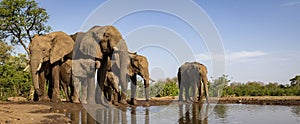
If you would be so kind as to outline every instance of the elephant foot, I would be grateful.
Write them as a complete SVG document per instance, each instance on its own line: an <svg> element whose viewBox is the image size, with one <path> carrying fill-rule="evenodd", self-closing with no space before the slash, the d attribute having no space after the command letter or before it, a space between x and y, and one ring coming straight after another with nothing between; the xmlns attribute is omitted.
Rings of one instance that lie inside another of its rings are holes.
<svg viewBox="0 0 300 124"><path fill-rule="evenodd" d="M57 103L61 102L61 99L59 98L54 98L50 99L50 102L54 102Z"/></svg>
<svg viewBox="0 0 300 124"><path fill-rule="evenodd" d="M127 103L126 99L123 99L118 102L125 105L127 104Z"/></svg>
<svg viewBox="0 0 300 124"><path fill-rule="evenodd" d="M142 106L147 107L149 107L151 105L147 102Z"/></svg>
<svg viewBox="0 0 300 124"><path fill-rule="evenodd" d="M136 100L133 98L131 98L130 103L130 105L136 105Z"/></svg>
<svg viewBox="0 0 300 124"><path fill-rule="evenodd" d="M39 98L39 101L44 102L48 102L50 100L47 96L43 96Z"/></svg>
<svg viewBox="0 0 300 124"><path fill-rule="evenodd" d="M90 104L96 104L95 100L88 100L87 103Z"/></svg>
<svg viewBox="0 0 300 124"><path fill-rule="evenodd" d="M70 98L72 103L80 103L80 101L78 97L79 96L71 96L71 98Z"/></svg>
<svg viewBox="0 0 300 124"><path fill-rule="evenodd" d="M72 98L72 103L80 103L80 102L78 98Z"/></svg>
<svg viewBox="0 0 300 124"><path fill-rule="evenodd" d="M186 101L187 103L191 103L194 102L190 99L187 99Z"/></svg>
<svg viewBox="0 0 300 124"><path fill-rule="evenodd" d="M116 101L113 101L112 104L118 106L120 104Z"/></svg>
<svg viewBox="0 0 300 124"><path fill-rule="evenodd" d="M87 102L88 101L84 100L79 101L83 104L87 104Z"/></svg>

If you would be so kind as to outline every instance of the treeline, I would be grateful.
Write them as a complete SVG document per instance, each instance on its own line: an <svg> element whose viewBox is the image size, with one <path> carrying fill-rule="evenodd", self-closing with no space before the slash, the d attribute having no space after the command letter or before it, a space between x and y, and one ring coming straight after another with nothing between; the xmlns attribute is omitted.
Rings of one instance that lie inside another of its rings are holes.
<svg viewBox="0 0 300 124"><path fill-rule="evenodd" d="M228 86L226 86L223 90L222 96L300 96L300 88L299 84L297 85L284 85L276 83L270 83L265 85L265 84L258 82L249 82L245 84L239 83L232 83Z"/></svg>
<svg viewBox="0 0 300 124"><path fill-rule="evenodd" d="M230 80L229 80L227 75L224 75L220 77L215 79L211 79L208 84L209 88L209 95L215 97L239 96L300 96L300 75L295 76L294 78L290 79L290 84L282 85L284 84L275 83L271 83L265 84L261 82L257 82L253 81L254 82L240 83L236 82L230 83ZM168 78L168 79L155 82L150 84L150 97L172 96L176 96L179 94L179 90L177 80L177 78L171 78L173 79ZM144 91L144 87L143 82L139 79L137 86L137 96L141 98L143 98L145 94Z"/></svg>

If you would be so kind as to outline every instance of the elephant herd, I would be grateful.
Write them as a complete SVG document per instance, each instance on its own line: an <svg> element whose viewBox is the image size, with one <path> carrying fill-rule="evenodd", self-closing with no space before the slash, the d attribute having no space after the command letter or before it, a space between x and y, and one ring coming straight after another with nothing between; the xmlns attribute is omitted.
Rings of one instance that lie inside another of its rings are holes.
<svg viewBox="0 0 300 124"><path fill-rule="evenodd" d="M34 86L34 101L45 101L60 102L60 87L64 90L67 100L75 103L96 104L106 104L111 101L114 104L127 104L127 95L128 79L131 79L131 96L129 102L131 104L136 104L135 96L136 92L137 75L139 75L143 78L145 91L145 98L147 102L149 99L149 78L148 61L146 57L135 53L129 52L127 45L120 32L113 26L95 26L86 32L79 32L72 35L68 35L63 32L54 32L43 35L35 35L29 45L31 73ZM189 87L194 88L198 87L199 91L199 100L203 93L202 88L202 81L206 94L206 98L208 97L207 76L206 78L207 71L206 67L202 64L195 62L187 62L180 67L178 71L178 79L180 90L179 100L182 100L182 92L184 87L186 92L185 94L186 98L190 98L187 92L189 91ZM48 85L48 91L46 91L46 82ZM195 92L193 92L193 96L195 99Z"/></svg>

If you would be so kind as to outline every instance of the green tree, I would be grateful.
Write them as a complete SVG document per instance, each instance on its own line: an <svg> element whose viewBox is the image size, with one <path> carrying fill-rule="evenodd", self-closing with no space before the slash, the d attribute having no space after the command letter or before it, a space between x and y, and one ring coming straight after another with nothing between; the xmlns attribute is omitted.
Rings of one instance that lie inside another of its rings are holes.
<svg viewBox="0 0 300 124"><path fill-rule="evenodd" d="M11 55L13 48L13 47L8 45L7 43L0 40L0 49L1 47L0 52L0 65L4 65Z"/></svg>
<svg viewBox="0 0 300 124"><path fill-rule="evenodd" d="M290 82L291 86L300 86L300 75L298 75L288 81L292 82L291 83Z"/></svg>
<svg viewBox="0 0 300 124"><path fill-rule="evenodd" d="M6 39L10 41L12 45L21 45L26 51L28 55L29 53L26 44L29 40L30 42L32 38L35 34L43 34L48 32L52 29L51 28L50 26L46 26L47 20L49 19L49 15L47 13L45 9L38 7L38 4L33 0L2 0L0 3L0 34L1 38Z"/></svg>
<svg viewBox="0 0 300 124"><path fill-rule="evenodd" d="M212 96L221 96L222 94L223 88L228 85L228 83L231 81L228 79L228 75L222 75L222 76L216 79L213 79L212 84L211 82L210 88L212 91Z"/></svg>
<svg viewBox="0 0 300 124"><path fill-rule="evenodd" d="M164 86L164 82L158 81L160 82L157 82L152 85L150 85L150 97L160 97L161 95L162 90L163 92Z"/></svg>
<svg viewBox="0 0 300 124"><path fill-rule="evenodd" d="M0 50L0 56L6 56L3 58L1 58L0 71L0 100L5 100L7 97L12 96L19 96L28 97L31 86L31 77L29 72L24 72L23 70L25 67L28 60L26 59L26 55L24 54L20 54L17 56L12 56L10 51L12 47L2 42L0 42L1 46L2 47L7 50Z"/></svg>

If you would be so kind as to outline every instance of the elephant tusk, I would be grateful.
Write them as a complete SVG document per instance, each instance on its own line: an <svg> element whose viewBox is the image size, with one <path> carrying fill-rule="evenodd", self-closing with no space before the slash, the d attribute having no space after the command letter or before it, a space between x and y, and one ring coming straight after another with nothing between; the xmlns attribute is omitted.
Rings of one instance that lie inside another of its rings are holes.
<svg viewBox="0 0 300 124"><path fill-rule="evenodd" d="M30 66L28 64L23 71L27 71Z"/></svg>
<svg viewBox="0 0 300 124"><path fill-rule="evenodd" d="M41 62L38 66L37 70L38 72L41 68L42 64Z"/></svg>
<svg viewBox="0 0 300 124"><path fill-rule="evenodd" d="M136 55L137 53L138 52L134 52L128 51L129 55L130 54Z"/></svg>
<svg viewBox="0 0 300 124"><path fill-rule="evenodd" d="M116 47L113 47L112 49L117 52L118 51L120 50Z"/></svg>

